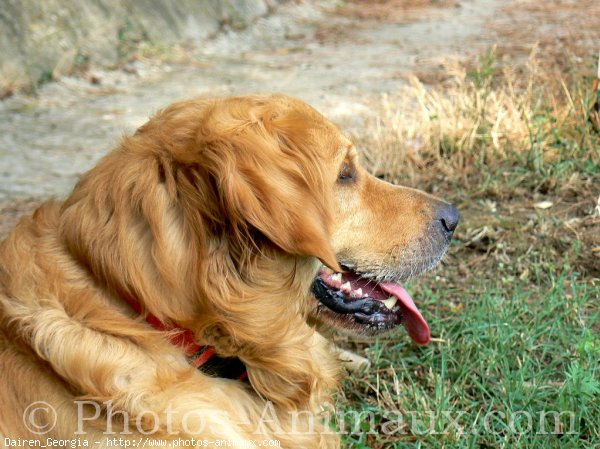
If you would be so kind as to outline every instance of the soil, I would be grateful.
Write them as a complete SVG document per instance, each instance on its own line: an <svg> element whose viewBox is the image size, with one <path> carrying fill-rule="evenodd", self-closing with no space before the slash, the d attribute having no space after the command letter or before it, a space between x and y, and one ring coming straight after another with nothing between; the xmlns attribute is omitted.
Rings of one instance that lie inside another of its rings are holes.
<svg viewBox="0 0 600 449"><path fill-rule="evenodd" d="M378 0L375 4L359 1L342 3L320 0L288 1L268 17L262 18L243 31L224 31L198 48L180 47L151 57L139 55L115 71L93 70L78 77L66 77L41 87L35 96L11 95L0 102L0 234L13 224L17 216L31 210L41 199L66 196L80 175L117 144L121 135L132 132L154 112L174 101L197 96L214 96L277 91L300 97L317 108L347 131L360 130L362 123L372 114L370 105L384 93L395 91L411 73L435 81L445 60L471 61L497 43L514 51L517 46L510 38L509 29L517 29L520 54L527 54L538 40L536 23L544 22L545 37L560 29L563 40L569 38L569 30L584 30L579 21L568 17L591 17L590 9L596 10L599 2L591 1L585 14L570 5L571 10L557 7L574 2L556 0L553 4L559 12L552 16L552 10L536 8L537 1L475 0L438 1L432 0ZM515 8L521 8L530 14L524 17L515 14ZM527 23L532 33L525 34L523 23Z"/></svg>

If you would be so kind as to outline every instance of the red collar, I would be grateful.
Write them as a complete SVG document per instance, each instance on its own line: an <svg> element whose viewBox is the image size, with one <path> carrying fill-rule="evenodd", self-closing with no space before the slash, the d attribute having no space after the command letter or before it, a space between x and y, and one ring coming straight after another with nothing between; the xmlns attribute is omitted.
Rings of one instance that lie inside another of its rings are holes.
<svg viewBox="0 0 600 449"><path fill-rule="evenodd" d="M165 332L170 332L169 340L173 345L181 347L187 358L190 364L205 373L214 377L221 377L243 381L247 379L247 372L245 366L238 358L224 357L219 356L213 346L205 345L200 345L196 342L194 334L190 329L184 328L177 325L166 324L150 313L146 313L146 321L153 327L158 330ZM143 313L141 305L135 298L127 296L126 301L135 312L141 315Z"/></svg>

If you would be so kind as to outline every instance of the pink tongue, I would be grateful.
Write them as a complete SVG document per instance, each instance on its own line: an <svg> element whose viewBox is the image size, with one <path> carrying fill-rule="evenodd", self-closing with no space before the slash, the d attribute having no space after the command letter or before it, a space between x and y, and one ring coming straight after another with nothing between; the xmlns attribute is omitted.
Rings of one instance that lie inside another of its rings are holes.
<svg viewBox="0 0 600 449"><path fill-rule="evenodd" d="M409 336L418 344L425 345L430 341L430 332L428 324L418 309L413 300L406 290L398 284L390 283L380 283L379 287L387 293L395 296L398 298L403 317L403 323L408 332Z"/></svg>

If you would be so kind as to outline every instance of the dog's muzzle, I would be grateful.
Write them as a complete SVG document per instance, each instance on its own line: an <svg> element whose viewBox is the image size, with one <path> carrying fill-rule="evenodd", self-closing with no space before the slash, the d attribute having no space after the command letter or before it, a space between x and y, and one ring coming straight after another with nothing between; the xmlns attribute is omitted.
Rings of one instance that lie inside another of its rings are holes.
<svg viewBox="0 0 600 449"><path fill-rule="evenodd" d="M430 332L429 327L410 295L402 285L392 282L379 282L351 270L336 273L326 267L322 267L314 281L312 287L313 294L328 311L347 317L357 323L365 325L372 329L380 331L391 329L400 324L404 325L413 341L422 345L427 344L430 339Z"/></svg>

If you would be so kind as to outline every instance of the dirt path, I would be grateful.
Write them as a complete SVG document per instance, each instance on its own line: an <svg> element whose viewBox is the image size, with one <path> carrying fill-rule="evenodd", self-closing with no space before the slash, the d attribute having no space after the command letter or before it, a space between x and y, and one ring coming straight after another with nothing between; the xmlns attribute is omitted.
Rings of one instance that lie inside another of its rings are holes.
<svg viewBox="0 0 600 449"><path fill-rule="evenodd" d="M493 42L493 36L486 35L482 24L498 10L503 0L464 0L457 6L420 10L418 22L410 10L399 12L395 20L387 21L362 19L352 14L335 14L326 2L289 3L280 8L275 15L260 20L249 30L219 36L191 56L174 58L176 62L154 61L138 61L127 67L127 71L96 72L94 85L89 79L67 78L43 87L36 98L16 97L0 102L0 203L28 197L41 198L68 193L80 174L87 170L118 141L120 135L131 131L144 122L152 112L176 100L195 96L235 94L260 91L280 91L303 98L346 127L354 126L359 118L369 113L369 100L381 92L394 90L402 82L406 73L429 66L446 57L463 57L476 53Z"/></svg>
<svg viewBox="0 0 600 449"><path fill-rule="evenodd" d="M403 84L408 73L418 73L425 82L439 69L440 62L449 59L469 60L496 44L527 54L537 40L563 64L575 63L563 57L566 42L585 44L587 50L598 45L600 4L597 0L563 0L542 5L534 0L446 0L432 2L424 0L382 0L367 8L360 2L348 3L344 10L333 10L333 0L307 0L286 3L272 16L258 20L250 29L237 33L225 33L202 45L202 49L163 55L159 58L137 60L120 70L93 73L81 78L67 78L45 85L36 97L15 96L0 102L0 232L5 215L14 216L37 200L67 194L77 179L117 142L122 134L131 132L158 109L176 100L197 96L241 94L251 92L278 91L297 96L312 104L346 129L358 128L371 111L373 100L384 92L391 92ZM413 3L422 7L414 9L402 7ZM590 31L587 35L580 32L587 27ZM436 3L437 8L422 5Z"/></svg>

